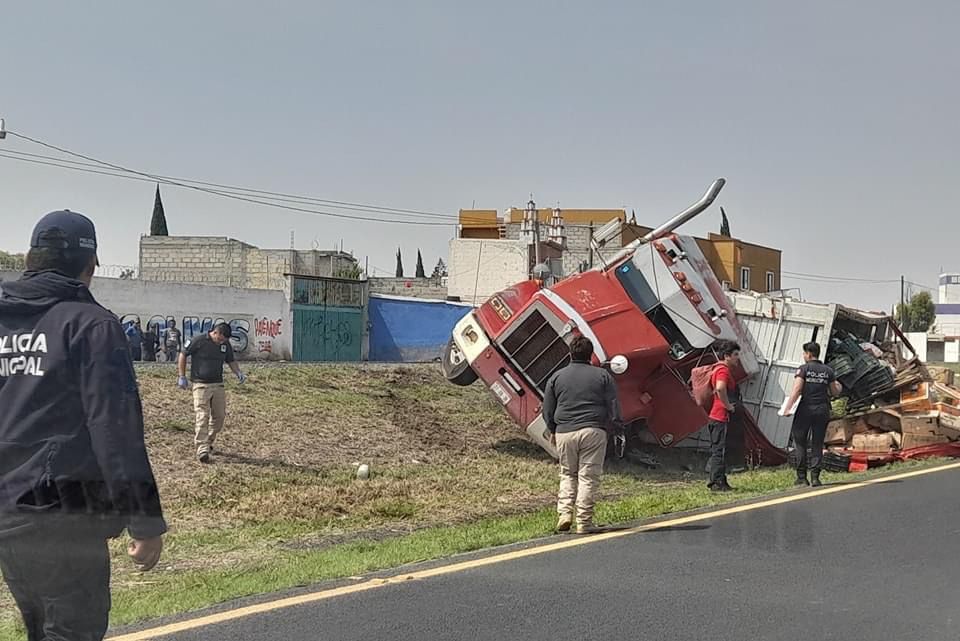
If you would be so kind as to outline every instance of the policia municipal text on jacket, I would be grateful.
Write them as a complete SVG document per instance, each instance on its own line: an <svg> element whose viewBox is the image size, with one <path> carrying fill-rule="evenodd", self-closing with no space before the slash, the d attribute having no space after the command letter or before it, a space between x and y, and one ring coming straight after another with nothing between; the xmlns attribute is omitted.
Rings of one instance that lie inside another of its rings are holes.
<svg viewBox="0 0 960 641"><path fill-rule="evenodd" d="M0 302L0 569L23 616L29 639L100 640L105 635L110 605L108 540L127 530L132 538L129 554L141 569L151 569L159 559L166 525L144 442L142 408L126 338L117 317L97 303L88 288L97 262L94 224L82 215L63 210L43 217L34 231L27 260L28 271L17 281L5 281Z"/></svg>

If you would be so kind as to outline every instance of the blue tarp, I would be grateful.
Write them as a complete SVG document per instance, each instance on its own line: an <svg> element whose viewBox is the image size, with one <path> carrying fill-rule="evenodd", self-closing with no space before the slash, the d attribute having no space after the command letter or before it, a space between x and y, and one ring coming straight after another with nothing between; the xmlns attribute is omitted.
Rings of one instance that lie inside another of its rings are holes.
<svg viewBox="0 0 960 641"><path fill-rule="evenodd" d="M384 362L429 362L439 358L442 349L450 339L454 327L459 320L472 310L472 306L447 302L420 299L371 295L369 301L368 316L370 325L369 338L369 360Z"/></svg>

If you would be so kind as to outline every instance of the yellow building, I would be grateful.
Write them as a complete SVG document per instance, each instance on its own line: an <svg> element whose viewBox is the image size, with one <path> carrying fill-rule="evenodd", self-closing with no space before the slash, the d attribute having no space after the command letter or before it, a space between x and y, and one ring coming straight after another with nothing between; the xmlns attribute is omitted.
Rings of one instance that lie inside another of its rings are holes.
<svg viewBox="0 0 960 641"><path fill-rule="evenodd" d="M778 291L781 287L781 250L711 233L707 238L696 238L700 247L719 280L730 289L763 292ZM621 247L643 236L653 228L627 223L626 211L622 209L562 209L563 222L567 229L568 250L575 254L590 253L588 228L596 229L616 219L623 221ZM496 210L460 210L460 237L479 239L517 238L519 228L524 219L525 209L511 207L501 219ZM553 216L553 209L537 209L541 224L549 224Z"/></svg>
<svg viewBox="0 0 960 641"><path fill-rule="evenodd" d="M460 210L459 215L460 232L458 237L462 238L485 239L496 239L501 238L501 224L497 210Z"/></svg>

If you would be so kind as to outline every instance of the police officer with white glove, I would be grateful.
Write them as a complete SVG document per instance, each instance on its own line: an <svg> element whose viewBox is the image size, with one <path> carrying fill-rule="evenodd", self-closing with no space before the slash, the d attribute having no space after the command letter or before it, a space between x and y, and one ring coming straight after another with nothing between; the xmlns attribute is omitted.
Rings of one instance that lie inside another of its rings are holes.
<svg viewBox="0 0 960 641"><path fill-rule="evenodd" d="M197 459L202 463L210 463L214 442L224 426L226 411L226 399L223 378L223 364L227 364L242 385L247 379L241 371L235 359L234 351L230 342L232 331L229 324L219 323L208 333L187 342L178 360L178 386L186 391L192 381L193 387L194 408L196 415L195 441ZM186 374L188 356L191 362L189 382Z"/></svg>

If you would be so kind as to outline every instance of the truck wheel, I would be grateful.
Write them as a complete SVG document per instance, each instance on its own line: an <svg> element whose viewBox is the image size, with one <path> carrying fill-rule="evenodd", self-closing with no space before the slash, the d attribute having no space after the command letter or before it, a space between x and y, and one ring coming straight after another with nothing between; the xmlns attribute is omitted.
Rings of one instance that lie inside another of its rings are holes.
<svg viewBox="0 0 960 641"><path fill-rule="evenodd" d="M441 365L444 375L450 383L460 386L468 386L477 380L478 377L476 373L470 366L463 354L457 346L455 342L451 339L443 350L441 361Z"/></svg>

